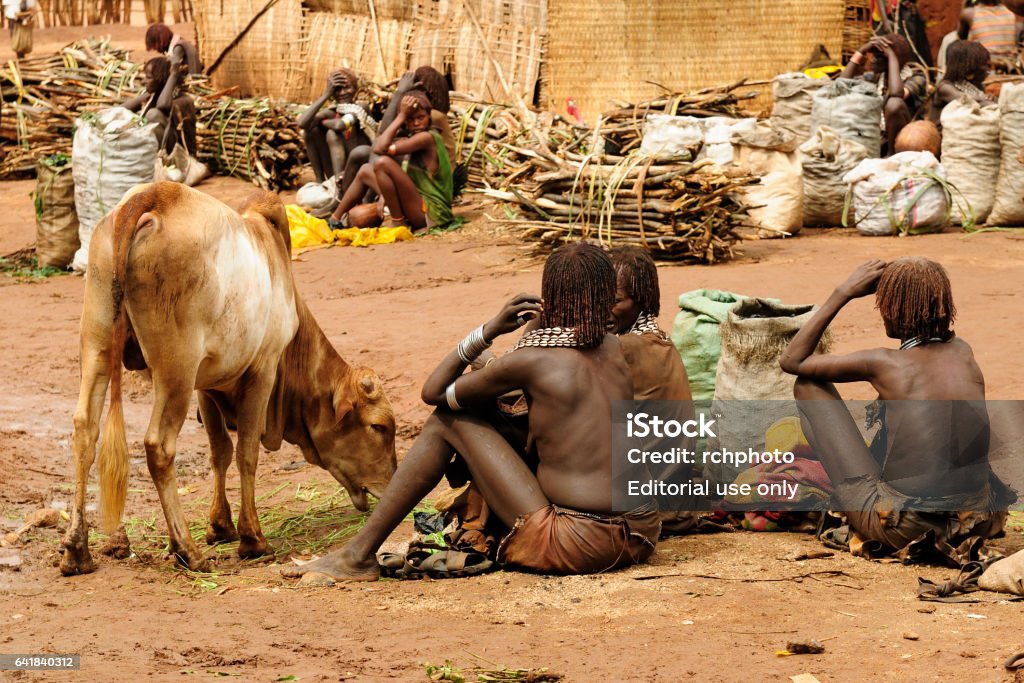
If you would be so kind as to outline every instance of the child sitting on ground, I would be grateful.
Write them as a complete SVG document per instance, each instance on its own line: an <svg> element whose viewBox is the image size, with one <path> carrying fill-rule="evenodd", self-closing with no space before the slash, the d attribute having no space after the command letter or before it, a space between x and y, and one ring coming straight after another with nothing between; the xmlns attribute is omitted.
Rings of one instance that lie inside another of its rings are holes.
<svg viewBox="0 0 1024 683"><path fill-rule="evenodd" d="M398 113L394 120L376 139L373 146L374 159L361 167L329 220L331 227L336 229L344 227L344 216L360 203L368 188L374 190L382 199L389 215L384 222L385 227L407 226L415 230L431 227L446 227L456 222L451 210L453 191L452 167L441 134L431 126L431 103L423 92L411 91L401 99ZM399 159L407 155L409 159L403 163ZM398 136L403 129L407 136Z"/></svg>
<svg viewBox="0 0 1024 683"><path fill-rule="evenodd" d="M358 77L352 70L343 68L329 73L326 87L320 97L311 104L298 120L298 126L303 130L307 154L317 182L322 182L328 178L340 175L352 150L363 145L369 145L376 132L376 122L366 114L365 108L353 102L358 89ZM326 103L333 99L334 105L325 107Z"/></svg>
<svg viewBox="0 0 1024 683"><path fill-rule="evenodd" d="M150 122L158 124L154 133L166 152L171 152L177 139L175 135L168 134L168 126L174 131L180 131L182 143L190 155L196 156L196 111L193 101L188 95L181 93L178 84L180 72L179 65L174 58L170 59L159 55L147 61L143 70L143 84L146 91L124 103L125 108L137 112Z"/></svg>

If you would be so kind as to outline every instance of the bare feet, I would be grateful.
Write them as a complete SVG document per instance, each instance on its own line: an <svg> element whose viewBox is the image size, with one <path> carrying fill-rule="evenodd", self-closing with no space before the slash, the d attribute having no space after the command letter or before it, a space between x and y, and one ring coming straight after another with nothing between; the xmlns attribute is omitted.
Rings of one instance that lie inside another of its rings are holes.
<svg viewBox="0 0 1024 683"><path fill-rule="evenodd" d="M405 218L401 216L395 217L396 216L391 216L384 219L381 225L381 227L389 228L404 227L407 225Z"/></svg>
<svg viewBox="0 0 1024 683"><path fill-rule="evenodd" d="M374 557L367 560L361 560L354 557L346 546L316 560L299 566L288 567L281 569L281 574L287 578L298 578L308 573L314 572L327 575L339 582L364 581L375 581L379 579L379 568Z"/></svg>

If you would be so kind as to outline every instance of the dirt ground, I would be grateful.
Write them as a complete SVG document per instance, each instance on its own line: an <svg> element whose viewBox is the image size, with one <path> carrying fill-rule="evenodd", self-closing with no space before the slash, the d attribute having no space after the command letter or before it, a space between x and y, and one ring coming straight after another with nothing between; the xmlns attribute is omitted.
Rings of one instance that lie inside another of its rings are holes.
<svg viewBox="0 0 1024 683"><path fill-rule="evenodd" d="M137 556L121 562L101 556L97 573L62 579L54 564L61 528L30 531L16 547L22 564L15 570L0 568L0 653L81 653L80 673L0 673L2 680L209 680L229 676L248 681L426 681L424 663L525 668L547 667L571 681L783 681L805 672L822 681L1013 681L1000 662L1024 647L1021 604L982 592L963 604L924 603L914 597L918 576L950 580L951 570L875 563L843 555L815 560L792 559L822 546L806 535L737 533L667 539L647 565L606 575L558 578L506 572L453 581L411 581L300 589L280 578L276 569L291 555L338 544L360 521L328 474L304 463L294 446L261 456L258 485L261 513L273 514L275 558L241 563L223 547L214 573L196 576L174 568L163 554L163 518L143 461L141 441L148 414L149 388L144 378L132 372L127 385L127 425L133 456L127 516ZM398 416L400 458L429 412L418 400L419 387L445 350L517 292L538 290L541 264L522 243L481 216L460 233L365 249L333 248L304 253L293 265L300 290L327 335L347 360L372 366L381 374ZM811 231L793 240L745 243L736 261L712 267L664 267L662 326L671 326L678 294L696 288L715 288L798 303L820 302L861 260L915 254L936 258L948 267L960 310L956 332L973 344L992 398L1019 399L1024 367L1015 350L1024 331L1020 300L1024 236L1004 233L966 237L956 232L905 239L866 238L847 231ZM0 275L0 533L13 530L36 508L70 504L72 473L69 439L78 386L77 335L84 281L72 275L33 280ZM188 420L179 439L178 472L185 508L198 525L209 502L208 447L198 422ZM30 245L35 241L30 180L0 185L0 256ZM833 325L837 353L887 342L870 300L858 300ZM215 179L201 189L234 203L251 189L239 180ZM823 641L824 654L778 657L789 641ZM1008 537L991 544L1008 553L1024 547L1024 523L1019 516ZM232 468L228 496L237 507L238 475ZM871 398L868 387L851 387L851 398ZM120 30L138 46L142 29ZM412 531L406 523L391 538L402 539ZM287 533L290 525L307 531L300 537Z"/></svg>

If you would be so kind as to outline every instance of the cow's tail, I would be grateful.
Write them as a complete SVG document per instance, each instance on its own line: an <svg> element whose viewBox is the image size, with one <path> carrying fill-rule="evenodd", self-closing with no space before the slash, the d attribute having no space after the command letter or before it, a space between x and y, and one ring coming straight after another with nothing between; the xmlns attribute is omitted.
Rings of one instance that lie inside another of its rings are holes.
<svg viewBox="0 0 1024 683"><path fill-rule="evenodd" d="M121 524L127 496L129 469L129 452L125 430L122 391L123 358L128 335L128 318L124 303L128 257L135 236L140 227L153 219L150 213L160 205L162 184L151 186L134 194L116 209L112 236L113 250L113 267L112 290L113 318L111 345L109 350L110 382L110 403L99 455L98 469L100 476L100 501L102 528L108 533L113 533Z"/></svg>

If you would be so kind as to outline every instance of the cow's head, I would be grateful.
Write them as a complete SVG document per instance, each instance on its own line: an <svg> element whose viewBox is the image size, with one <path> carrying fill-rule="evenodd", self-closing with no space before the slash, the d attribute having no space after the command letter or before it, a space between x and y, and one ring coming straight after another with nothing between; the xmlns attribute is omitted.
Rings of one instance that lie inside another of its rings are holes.
<svg viewBox="0 0 1024 683"><path fill-rule="evenodd" d="M368 368L354 368L334 384L331 406L324 406L319 423L310 432L321 466L345 487L355 507L362 512L368 509L367 492L379 498L396 468L394 413L376 373Z"/></svg>

